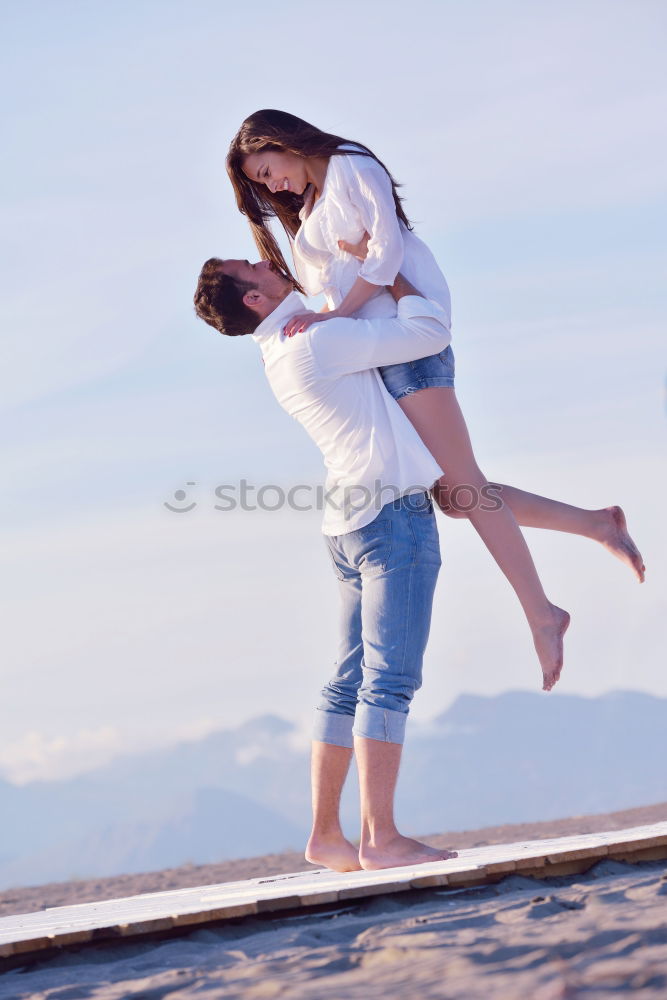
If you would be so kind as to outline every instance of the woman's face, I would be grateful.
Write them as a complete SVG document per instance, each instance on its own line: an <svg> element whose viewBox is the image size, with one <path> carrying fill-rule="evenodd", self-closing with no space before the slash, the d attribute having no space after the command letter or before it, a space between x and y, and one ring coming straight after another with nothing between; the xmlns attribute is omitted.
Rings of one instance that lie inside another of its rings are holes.
<svg viewBox="0 0 667 1000"><path fill-rule="evenodd" d="M253 181L266 185L272 193L279 193L283 191L288 191L302 195L309 182L306 165L306 159L291 152L268 151L248 154L243 162L243 170L247 177Z"/></svg>

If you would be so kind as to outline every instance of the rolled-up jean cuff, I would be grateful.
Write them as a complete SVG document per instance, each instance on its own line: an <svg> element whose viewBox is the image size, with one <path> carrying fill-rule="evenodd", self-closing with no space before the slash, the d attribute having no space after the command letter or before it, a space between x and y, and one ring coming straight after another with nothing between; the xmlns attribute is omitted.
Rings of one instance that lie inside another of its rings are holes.
<svg viewBox="0 0 667 1000"><path fill-rule="evenodd" d="M353 748L352 727L356 716L316 709L313 730L313 740L348 748Z"/></svg>
<svg viewBox="0 0 667 1000"><path fill-rule="evenodd" d="M354 735L381 741L401 744L404 743L407 714L393 710L380 708L363 702L358 702L356 708L353 731Z"/></svg>

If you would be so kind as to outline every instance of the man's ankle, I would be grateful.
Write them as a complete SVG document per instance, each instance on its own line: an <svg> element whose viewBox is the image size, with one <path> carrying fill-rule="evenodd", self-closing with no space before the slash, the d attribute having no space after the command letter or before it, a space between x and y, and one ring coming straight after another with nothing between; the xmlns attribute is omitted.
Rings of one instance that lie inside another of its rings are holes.
<svg viewBox="0 0 667 1000"><path fill-rule="evenodd" d="M314 840L331 841L343 838L343 831L339 824L329 824L318 824L313 826L310 836L310 840Z"/></svg>
<svg viewBox="0 0 667 1000"><path fill-rule="evenodd" d="M394 823L385 826L377 827L368 827L362 828L360 843L361 848L366 847L381 848L386 846L400 834Z"/></svg>

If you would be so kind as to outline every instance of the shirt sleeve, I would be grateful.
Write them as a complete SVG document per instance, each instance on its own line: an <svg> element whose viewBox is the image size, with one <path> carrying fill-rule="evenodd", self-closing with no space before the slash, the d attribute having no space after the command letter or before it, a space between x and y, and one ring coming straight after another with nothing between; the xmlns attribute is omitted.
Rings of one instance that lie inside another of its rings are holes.
<svg viewBox="0 0 667 1000"><path fill-rule="evenodd" d="M340 317L321 323L314 323L301 335L309 339L310 349L321 374L326 377L335 377L381 366L412 361L441 352L450 344L451 336L445 311L438 303L419 296L405 296L398 302L397 317L391 318L357 319Z"/></svg>
<svg viewBox="0 0 667 1000"><path fill-rule="evenodd" d="M348 161L349 198L358 211L369 236L367 256L360 267L359 276L370 283L380 285L392 285L403 261L404 251L403 235L397 214L390 178L382 166L371 157L355 155L344 158Z"/></svg>

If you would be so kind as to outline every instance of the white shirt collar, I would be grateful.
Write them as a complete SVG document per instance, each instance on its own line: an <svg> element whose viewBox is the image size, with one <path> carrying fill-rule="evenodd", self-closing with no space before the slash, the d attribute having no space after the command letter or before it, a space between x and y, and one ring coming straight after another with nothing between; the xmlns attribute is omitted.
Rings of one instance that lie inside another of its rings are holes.
<svg viewBox="0 0 667 1000"><path fill-rule="evenodd" d="M304 310L305 305L301 297L296 291L291 291L272 312L265 317L252 334L253 338L260 344L280 330L284 322L293 315Z"/></svg>

